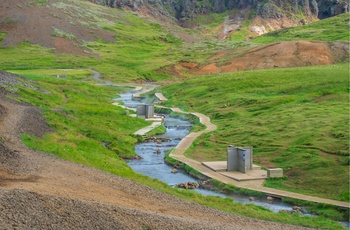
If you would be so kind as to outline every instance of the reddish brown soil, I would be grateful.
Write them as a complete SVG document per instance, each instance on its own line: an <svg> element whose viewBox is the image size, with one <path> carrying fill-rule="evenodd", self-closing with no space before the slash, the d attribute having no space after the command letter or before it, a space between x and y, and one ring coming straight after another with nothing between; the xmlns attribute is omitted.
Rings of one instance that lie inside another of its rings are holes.
<svg viewBox="0 0 350 230"><path fill-rule="evenodd" d="M192 69L196 67L198 64L197 63L189 62L183 62L182 61L181 66L188 69Z"/></svg>
<svg viewBox="0 0 350 230"><path fill-rule="evenodd" d="M244 52L245 54L232 58L229 57L229 55L233 56L236 51L223 51L213 56L208 59L208 64L197 65L197 63L181 63L173 68L181 75L184 66L190 74L203 75L224 72L229 72L275 68L287 68L307 66L312 66L327 65L335 63L345 58L349 55L349 44L337 42L333 43L304 41L289 41L287 42L274 43L256 47ZM225 64L219 64L220 62Z"/></svg>

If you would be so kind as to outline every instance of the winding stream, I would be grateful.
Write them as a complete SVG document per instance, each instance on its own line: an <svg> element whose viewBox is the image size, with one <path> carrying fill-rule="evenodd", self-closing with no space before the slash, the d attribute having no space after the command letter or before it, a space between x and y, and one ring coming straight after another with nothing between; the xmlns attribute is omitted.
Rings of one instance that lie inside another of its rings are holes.
<svg viewBox="0 0 350 230"><path fill-rule="evenodd" d="M166 133L157 136L157 138L167 138L171 141L159 143L154 142L137 144L135 147L135 152L143 159L133 160L128 160L128 165L135 171L141 174L157 179L166 183L170 186L175 186L176 184L196 181L199 182L197 178L192 177L183 170L180 169L178 173L174 174L170 172L174 168L164 162L164 153L175 147L189 132L190 126L189 128L190 123L177 118L166 117L166 122L168 121L172 123L171 127L166 129ZM280 199L274 199L273 203L268 202L267 197L254 197L254 200L250 200L250 197L246 195L234 193L226 194L214 191L203 189L195 189L193 190L205 196L219 196L225 198L231 198L236 202L244 204L252 204L261 206L274 212L278 212L284 210L289 211L293 211L293 206L284 202ZM137 104L146 104L144 101L134 101L132 95L140 91L132 90L120 95L120 97L115 99L123 102L125 106L136 111ZM350 228L350 222L344 221L338 221L346 228ZM313 216L307 213L303 215Z"/></svg>
<svg viewBox="0 0 350 230"><path fill-rule="evenodd" d="M177 118L166 117L166 121L177 125L172 125L171 128L166 128L166 133L156 136L159 138L168 138L170 141L160 143L154 142L140 143L135 146L135 152L143 159L133 160L128 160L127 163L133 170L139 173L164 182L171 186L175 186L176 184L196 181L199 182L199 180L189 175L183 170L179 170L179 172L175 174L171 173L173 167L164 163L164 153L177 146L181 139L188 134L190 123ZM246 204L253 204L262 206L272 211L277 212L281 210L286 210L290 211L294 208L292 206L276 198L273 203L269 203L266 199L266 197L256 197L254 201L251 201L248 196L240 194L225 194L214 191L203 189L194 189L195 191L200 193L203 195L219 196L225 198L229 197L234 199L235 202ZM115 99L123 102L125 106L134 110L138 104L145 104L141 101L134 101L131 96L139 91L133 90L120 95L120 97Z"/></svg>

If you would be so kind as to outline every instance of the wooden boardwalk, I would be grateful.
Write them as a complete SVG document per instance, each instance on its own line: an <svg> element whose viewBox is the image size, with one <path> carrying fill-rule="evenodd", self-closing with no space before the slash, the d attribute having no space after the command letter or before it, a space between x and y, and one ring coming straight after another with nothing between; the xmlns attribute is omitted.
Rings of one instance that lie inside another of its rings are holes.
<svg viewBox="0 0 350 230"><path fill-rule="evenodd" d="M161 102L166 101L167 101L167 97L166 99L162 94L163 93L155 93L155 95Z"/></svg>
<svg viewBox="0 0 350 230"><path fill-rule="evenodd" d="M155 128L161 125L161 122L153 122L151 125L146 127L139 130L134 133L136 135L144 135Z"/></svg>
<svg viewBox="0 0 350 230"><path fill-rule="evenodd" d="M203 165L202 163L184 156L185 151L189 148L194 140L201 135L215 130L218 127L210 122L210 118L200 113L191 113L199 118L201 123L205 125L206 129L202 131L189 133L173 150L170 154L171 157L179 161L188 165L201 173L206 176L220 181L224 183L233 185L239 187L261 192L271 196L283 198L284 197L288 197L308 201L333 205L343 208L350 208L350 203L346 202L322 198L295 193L282 190L275 189L263 187L264 180L244 181L237 181L228 177L224 175L219 172L216 172ZM174 111L182 113L188 113L184 112L178 108L170 108ZM162 94L161 96L165 98Z"/></svg>

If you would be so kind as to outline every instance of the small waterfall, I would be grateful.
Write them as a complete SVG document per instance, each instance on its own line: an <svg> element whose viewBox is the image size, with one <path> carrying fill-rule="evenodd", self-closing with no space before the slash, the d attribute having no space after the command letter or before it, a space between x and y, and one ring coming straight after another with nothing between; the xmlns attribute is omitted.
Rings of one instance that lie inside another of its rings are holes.
<svg viewBox="0 0 350 230"><path fill-rule="evenodd" d="M223 31L225 35L228 34L229 30L229 24L230 21L229 18L228 14L225 18L224 23L224 31Z"/></svg>

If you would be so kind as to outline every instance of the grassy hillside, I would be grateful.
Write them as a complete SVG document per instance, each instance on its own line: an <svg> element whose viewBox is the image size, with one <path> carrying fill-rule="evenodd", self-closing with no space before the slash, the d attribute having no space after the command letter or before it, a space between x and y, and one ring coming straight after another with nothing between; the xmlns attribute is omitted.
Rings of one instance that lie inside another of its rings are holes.
<svg viewBox="0 0 350 230"><path fill-rule="evenodd" d="M350 14L346 13L341 15L322 20L302 26L289 28L285 28L280 30L271 32L255 38L251 41L259 43L267 43L280 41L303 40L329 41L339 41L337 40L349 41L349 26Z"/></svg>
<svg viewBox="0 0 350 230"><path fill-rule="evenodd" d="M49 124L55 131L40 139L29 136L22 136L25 143L31 147L61 158L87 165L128 178L189 200L229 212L257 218L320 228L339 229L339 225L327 219L293 216L282 213L277 214L256 206L236 204L229 199L206 197L190 192L171 188L163 183L134 173L120 157L132 157L136 140L131 134L138 129L147 125L147 122L126 116L123 109L111 105L111 99L125 89L95 86L87 69L95 69L103 74L104 78L116 82L174 80L172 76L156 70L164 66L176 63L180 60L190 60L201 62L218 51L250 45L245 43L213 40L209 39L195 44L183 42L174 32L185 33L189 32L176 27L164 27L158 22L137 16L132 12L126 12L94 5L85 1L71 0L62 0L51 6L63 13L72 21L77 21L88 30L108 31L114 33L114 41L107 41L102 38L94 40L84 40L73 34L74 31L54 30L51 37L73 40L83 47L86 55L60 53L56 50L27 42L14 46L0 48L0 68L23 75L38 82L48 93L39 92L25 88L20 88L20 100L30 103L42 108ZM349 159L348 146L349 133L348 128L348 65L338 65L328 67L312 67L296 69L286 69L216 75L192 79L185 82L164 87L164 92L170 100L168 104L179 106L188 111L200 111L210 116L219 128L215 133L203 136L194 145L188 156L201 160L214 160L225 159L226 144L249 145L254 146L255 162L265 167L283 167L287 176L286 180L267 182L267 186L279 188L341 200L348 200L349 196L347 179ZM208 26L209 30L214 28L224 15L216 15ZM66 74L68 79L58 79L51 77L57 74ZM6 31L0 31L0 43L7 35ZM103 147L102 142L109 143L108 147ZM192 36L200 36L192 30ZM269 38L265 39L257 42L267 42ZM333 39L339 39L333 34Z"/></svg>
<svg viewBox="0 0 350 230"><path fill-rule="evenodd" d="M233 41L243 41L247 40L248 35L254 38L249 41L256 43L261 43L266 44L266 43L282 41L303 40L331 41L342 40L349 41L349 13L346 13L329 18L312 22L303 26L287 27L279 30L275 30L260 36L253 35L249 28L252 24L252 18L246 17L241 25L240 29L229 35L229 39Z"/></svg>
<svg viewBox="0 0 350 230"><path fill-rule="evenodd" d="M349 97L349 65L335 65L333 66L296 68L292 69L279 69L256 71L250 71L201 77L185 81L181 83L163 87L162 90L169 99L168 105L175 105L187 111L199 111L209 116L218 127L217 131L203 136L194 143L191 150L186 153L189 157L202 161L226 160L226 147L231 144L239 146L254 146L254 162L266 168L271 167L283 167L286 176L286 180L272 181L267 181L266 186L312 195L334 199L348 201L349 197L348 165L349 161L349 109L348 105Z"/></svg>
<svg viewBox="0 0 350 230"><path fill-rule="evenodd" d="M53 23L62 18L67 18L69 21L60 21L62 28L57 28L53 26L48 29L52 34L42 37L43 43L52 43L52 39L58 39L65 44L70 44L76 48L66 50L64 45L55 48L49 48L39 44L34 44L29 40L16 46L1 46L0 69L15 70L89 68L95 69L103 74L106 79L118 82L127 82L139 80L147 81L168 80L172 76L156 71L163 66L173 64L185 57L191 57L196 51L196 60L204 59L218 51L227 48L230 44L222 43L218 46L215 41L207 41L203 43L194 45L185 43L177 34L194 39L200 35L193 31L189 31L175 25L163 25L158 21L139 16L135 13L96 5L85 1L73 0L62 0L55 3L49 3L44 7L37 8L44 12L51 8L55 13L42 13ZM4 28L2 32L0 28L0 43L4 44L4 39L13 36ZM19 21L19 19L11 18L11 22ZM28 10L26 6L21 6L23 11ZM91 38L80 36L87 33Z"/></svg>
<svg viewBox="0 0 350 230"><path fill-rule="evenodd" d="M172 47L177 47L182 41L173 35L169 29L162 28L157 22L138 17L135 13L100 6L87 2L75 0L64 0L51 3L45 7L38 7L39 12L51 9L54 13L44 13L53 24L62 17L70 20L61 22L62 28L53 27L48 29L52 33L42 38L44 44L51 44L53 39L59 38L61 42L75 46L74 50L78 50L75 55L72 49L65 50L63 45L63 54L61 49L49 48L34 44L29 40L17 46L0 47L0 69L12 70L21 69L50 69L73 68L93 68L99 71L108 79L120 82L127 82L138 79L145 80L152 80L163 79L168 76L157 75L154 71L164 65L172 63L174 55L168 50ZM13 35L7 33L5 26L4 31L0 31L0 42L4 42L4 38ZM81 34L88 34L96 39L81 37ZM24 11L31 9L25 6L21 6ZM109 37L104 34L114 34L114 37ZM74 54L65 54L65 51L70 52ZM16 17L11 20L17 22Z"/></svg>
<svg viewBox="0 0 350 230"><path fill-rule="evenodd" d="M58 52L53 48L48 48L33 44L29 41L13 47L0 47L0 69L11 70L18 70L81 68L90 68L95 69L102 73L106 79L118 82L126 82L138 80L152 81L173 79L171 75L157 70L164 66L174 64L181 60L201 62L217 52L250 45L251 44L234 41L219 41L211 38L213 29L219 21L223 19L224 15L213 15L213 27L208 26L208 30L190 31L176 26L164 27L159 22L138 16L133 13L99 6L90 3L73 0L65 0L49 6L54 9L58 10L73 22L78 23L83 31L92 31L111 32L114 36L114 41L107 41L101 38L94 40L85 40L74 34L76 31L62 30L52 30L51 39L59 37L69 42L74 42L82 48L86 55L76 54L66 54ZM348 21L349 14L344 14L336 17L324 20L301 27L291 28L273 32L257 38L252 42L261 43L289 40L310 40L315 39L329 41L348 39ZM203 39L199 33L203 34L206 40L196 43L186 43L177 36L178 33ZM6 31L0 31L0 42L4 42L4 37L9 36ZM97 32L90 32L98 36Z"/></svg>

